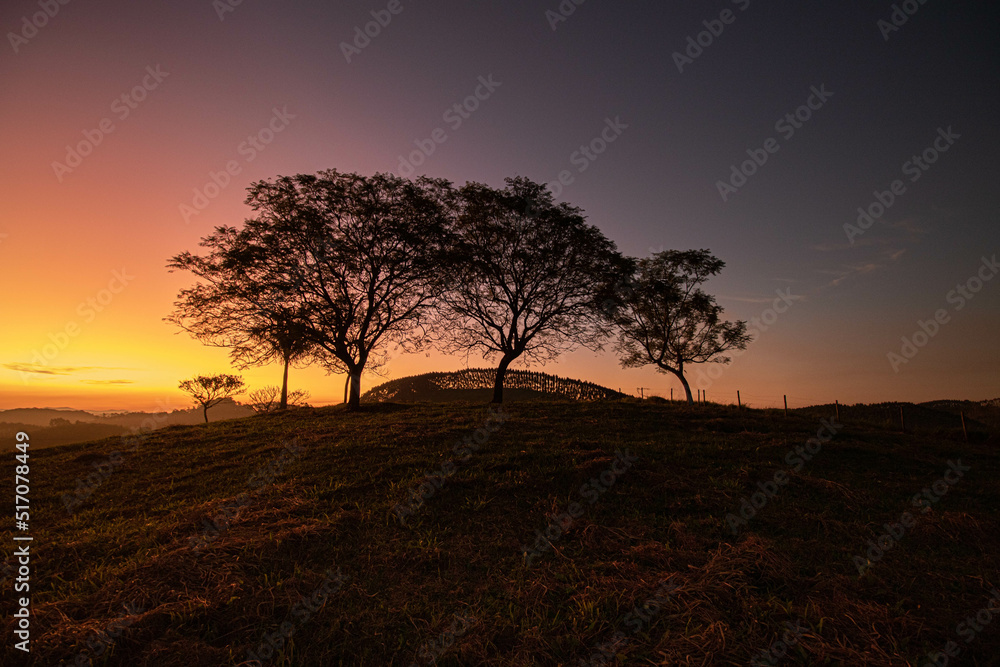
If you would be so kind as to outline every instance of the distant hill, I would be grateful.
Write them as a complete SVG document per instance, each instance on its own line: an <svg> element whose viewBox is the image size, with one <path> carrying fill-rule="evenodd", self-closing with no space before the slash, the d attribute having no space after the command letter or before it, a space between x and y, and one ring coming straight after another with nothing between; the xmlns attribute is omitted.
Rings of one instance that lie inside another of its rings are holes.
<svg viewBox="0 0 1000 667"><path fill-rule="evenodd" d="M90 412L79 410L55 408L16 408L18 409L0 410L0 423L11 423L26 424L43 427L47 427L53 419L59 418L68 420L72 422L92 422L99 421L100 417Z"/></svg>
<svg viewBox="0 0 1000 667"><path fill-rule="evenodd" d="M436 402L468 401L485 402L492 398L495 369L467 369L462 371L431 373L401 378L387 382L368 391L360 399L365 402L397 402L406 403L427 401ZM505 378L504 401L547 400L558 398L587 401L616 399L626 397L622 393L596 384L533 371L509 370Z"/></svg>
<svg viewBox="0 0 1000 667"><path fill-rule="evenodd" d="M966 430L970 439L983 440L1000 436L1000 403L995 399L988 401L937 400L918 404L906 402L888 402L869 404L839 405L841 421L845 423L863 423L899 431L904 425L907 431L938 435L953 438L962 438L962 414L964 414ZM796 408L795 412L819 417L835 413L836 407L832 404Z"/></svg>
<svg viewBox="0 0 1000 667"><path fill-rule="evenodd" d="M940 400L923 403L919 405L955 415L964 413L967 420L971 419L986 425L993 431L1000 431L1000 398L981 401Z"/></svg>
<svg viewBox="0 0 1000 667"><path fill-rule="evenodd" d="M201 408L195 408L154 413L144 412L129 412L100 415L80 410L44 408L21 408L0 411L0 438L10 438L19 431L28 432L34 449L82 442L114 436L121 436L140 431L144 432L170 426L205 423ZM253 410L230 399L226 400L209 410L209 420L216 421L252 416Z"/></svg>

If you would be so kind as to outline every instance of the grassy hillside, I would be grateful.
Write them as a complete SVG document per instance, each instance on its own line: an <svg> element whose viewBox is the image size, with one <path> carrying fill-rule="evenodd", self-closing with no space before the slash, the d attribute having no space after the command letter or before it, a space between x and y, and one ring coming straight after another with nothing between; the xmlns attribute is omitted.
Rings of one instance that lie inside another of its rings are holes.
<svg viewBox="0 0 1000 667"><path fill-rule="evenodd" d="M32 456L32 664L186 665L301 665L572 665L625 664L746 665L783 637L791 643L782 665L923 665L928 655L954 641L962 665L1000 665L1000 617L974 631L964 620L986 607L992 588L1000 585L1000 458L995 445L928 438L847 422L800 467L796 452L822 428L819 416L631 401L605 402L540 401L508 405L501 425L481 404L370 405L355 414L333 407L156 431L134 445L115 439L43 450ZM899 542L858 562L889 524ZM6 613L3 664L25 664L14 655L10 614ZM89 490L70 516L59 498L79 486ZM911 503L926 486L933 499L926 514ZM959 458L963 471L938 484L939 498L931 488ZM461 442L478 437L478 452Z"/></svg>
<svg viewBox="0 0 1000 667"><path fill-rule="evenodd" d="M434 372L394 379L372 388L363 395L361 400L369 403L386 402L406 403L419 402L451 402L456 401L487 402L492 399L496 368L474 368L451 372ZM623 398L623 394L618 391L592 383L533 371L511 369L506 372L504 394L504 401L546 400L557 398L580 400L603 400Z"/></svg>

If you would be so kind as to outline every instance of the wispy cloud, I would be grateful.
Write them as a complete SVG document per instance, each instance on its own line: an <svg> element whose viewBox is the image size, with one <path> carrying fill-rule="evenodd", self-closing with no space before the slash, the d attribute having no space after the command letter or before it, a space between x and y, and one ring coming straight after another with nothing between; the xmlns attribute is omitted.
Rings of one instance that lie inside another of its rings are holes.
<svg viewBox="0 0 1000 667"><path fill-rule="evenodd" d="M725 296L718 296L718 300L726 300L739 302L756 304L771 303L775 302L776 298L781 298L774 295L758 297L747 297ZM798 300L805 300L806 297L801 295L793 295L789 294L786 298L793 301Z"/></svg>
<svg viewBox="0 0 1000 667"><path fill-rule="evenodd" d="M880 234L869 233L863 236L855 237L852 242L830 242L817 244L812 246L814 250L822 252L834 252L855 251L860 248L879 248L889 246L909 246L920 242L921 238L928 233L929 229L915 218L910 217L891 222L879 220L878 224L885 230Z"/></svg>
<svg viewBox="0 0 1000 667"><path fill-rule="evenodd" d="M135 381L124 379L96 380L86 380L81 380L82 383L97 385L112 385L133 384Z"/></svg>
<svg viewBox="0 0 1000 667"><path fill-rule="evenodd" d="M62 376L96 370L132 370L127 368L80 366L82 367L64 366L60 367L29 363L7 363L2 366L13 371L46 375L58 375Z"/></svg>
<svg viewBox="0 0 1000 667"><path fill-rule="evenodd" d="M906 252L906 248L888 248L876 254L877 256L864 263L846 264L834 269L822 269L817 271L822 274L836 276L823 287L834 287L854 277L874 272L887 267L901 258Z"/></svg>
<svg viewBox="0 0 1000 667"><path fill-rule="evenodd" d="M744 303L765 303L773 301L775 297L738 297L721 295L717 298L720 300L734 301Z"/></svg>

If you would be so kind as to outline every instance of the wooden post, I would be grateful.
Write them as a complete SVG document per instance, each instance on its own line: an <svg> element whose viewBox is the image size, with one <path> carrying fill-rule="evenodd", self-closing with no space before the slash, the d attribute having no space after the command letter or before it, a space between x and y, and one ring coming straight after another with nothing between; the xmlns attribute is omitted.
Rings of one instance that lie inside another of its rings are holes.
<svg viewBox="0 0 1000 667"><path fill-rule="evenodd" d="M787 403L787 395L783 395L784 401L784 415L787 417L788 408Z"/></svg>
<svg viewBox="0 0 1000 667"><path fill-rule="evenodd" d="M741 401L739 389L737 391L738 409L741 409Z"/></svg>
<svg viewBox="0 0 1000 667"><path fill-rule="evenodd" d="M839 399L835 401L836 417L836 419L839 423L840 421L839 401Z"/></svg>
<svg viewBox="0 0 1000 667"><path fill-rule="evenodd" d="M905 424L903 411L903 407L904 406L900 405L899 410L901 427L901 431L905 432Z"/></svg>
<svg viewBox="0 0 1000 667"><path fill-rule="evenodd" d="M703 403L707 403L707 390L703 390L702 393Z"/></svg>
<svg viewBox="0 0 1000 667"><path fill-rule="evenodd" d="M670 400L673 401L673 388L671 388L670 391Z"/></svg>
<svg viewBox="0 0 1000 667"><path fill-rule="evenodd" d="M964 439L965 442L968 442L968 435L964 416L964 412L960 412L961 421Z"/></svg>

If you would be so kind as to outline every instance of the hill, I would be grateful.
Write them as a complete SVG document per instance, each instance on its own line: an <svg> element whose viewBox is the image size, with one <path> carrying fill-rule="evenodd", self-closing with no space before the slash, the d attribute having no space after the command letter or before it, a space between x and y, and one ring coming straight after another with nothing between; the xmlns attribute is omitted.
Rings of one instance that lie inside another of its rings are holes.
<svg viewBox="0 0 1000 667"><path fill-rule="evenodd" d="M374 387L362 396L363 402L450 402L455 401L486 402L491 400L496 369L467 369L454 372L438 372L400 378ZM624 398L620 392L596 384L533 371L508 370L505 380L504 401L545 400L560 398L579 400L604 400Z"/></svg>
<svg viewBox="0 0 1000 667"><path fill-rule="evenodd" d="M929 654L954 642L965 665L990 665L1000 653L1000 627L959 634L956 628L985 607L1000 578L1000 454L992 444L967 444L858 424L832 424L808 415L645 401L572 402L548 400L505 405L502 423L481 404L371 405L351 414L338 406L154 431L115 461L107 458L120 439L45 449L31 456L31 664L88 664L144 666L297 665L554 665L613 664L615 653L627 664L743 665L790 642L783 665L923 665ZM86 491L70 515L61 500L80 487ZM19 664L8 638L0 664ZM4 635L13 638L13 621L7 614Z"/></svg>
<svg viewBox="0 0 1000 667"><path fill-rule="evenodd" d="M1000 436L1000 408L991 405L989 401L966 401L941 400L917 404L906 402L887 402L871 404L839 405L827 404L795 409L797 413L817 417L838 411L844 423L859 424L863 423L893 430L901 430L956 439L964 439L966 432L971 440L981 441ZM965 423L965 433L962 426L963 414Z"/></svg>
<svg viewBox="0 0 1000 667"><path fill-rule="evenodd" d="M63 419L73 422L95 422L101 420L98 416L90 412L65 408L16 408L14 409L0 410L0 423L18 423L41 427L47 427L53 419Z"/></svg>
<svg viewBox="0 0 1000 667"><path fill-rule="evenodd" d="M116 412L108 414L99 414L78 410L40 408L13 409L0 411L0 437L11 442L18 431L30 433L33 449L83 442L110 436L126 436L172 425L190 425L203 423L204 419L200 406L195 408L156 412ZM227 398L209 410L209 418L213 421L246 417L254 414L253 409Z"/></svg>

